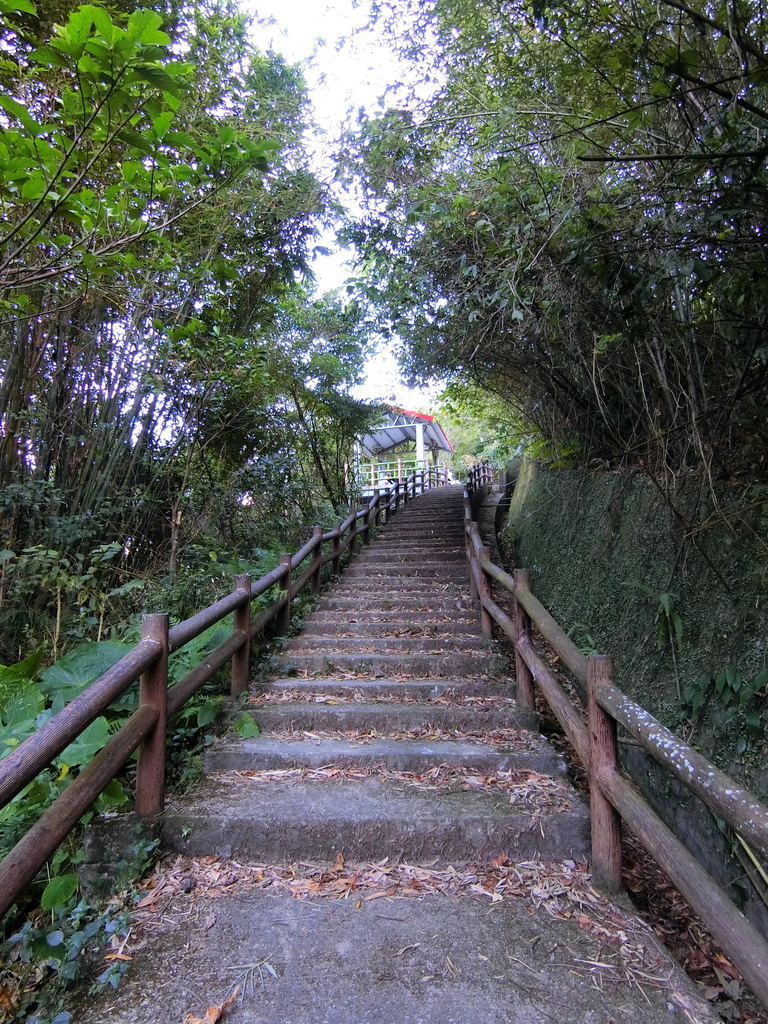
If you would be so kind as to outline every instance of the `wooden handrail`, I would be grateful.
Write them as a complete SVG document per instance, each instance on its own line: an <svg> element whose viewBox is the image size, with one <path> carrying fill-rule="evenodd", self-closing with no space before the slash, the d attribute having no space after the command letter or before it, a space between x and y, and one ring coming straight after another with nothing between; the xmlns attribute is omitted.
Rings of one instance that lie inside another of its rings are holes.
<svg viewBox="0 0 768 1024"><path fill-rule="evenodd" d="M113 702L162 659L160 673L142 688L146 696L136 711L0 863L0 917L4 914L108 783L118 774L129 757L139 746L147 752L166 716L175 715L203 684L234 657L240 660L232 679L233 695L243 690L243 665L247 665L250 641L278 616L289 620L291 602L307 584L316 592L321 568L331 562L334 574L340 569L339 557L348 549L353 556L357 536L368 542L372 516L377 524L382 513L387 521L399 510L401 497L447 483L447 474L417 478L416 471L404 481L379 489L363 510L355 510L340 524L326 533L315 526L312 537L294 554L286 554L281 564L255 582L238 576L235 590L162 634L168 640L144 639L43 726L0 761L0 808L9 802L91 724ZM164 651L175 652L232 612L236 615L232 634L174 686L168 690ZM152 815L162 808L163 765L157 760L156 751L145 762L146 791L136 793L137 810L144 805ZM250 617L250 601L281 585L284 589L257 615ZM311 555L311 562L297 578L291 574ZM145 629L149 620L159 616L145 616ZM322 552L328 542L332 550Z"/></svg>
<svg viewBox="0 0 768 1024"><path fill-rule="evenodd" d="M492 478L479 466L471 472L464 495L465 542L471 589L483 615L488 615L512 641L518 668L518 703L533 711L533 692L527 686L526 672L536 682L586 769L590 785L593 873L597 879L610 886L620 885L621 845L619 818L625 820L732 959L755 994L768 1006L768 944L694 857L658 817L635 786L619 771L616 749L616 724L620 724L663 766L763 855L768 858L768 806L681 740L613 684L611 660L600 655L585 657L531 591L526 570L516 570L514 577L491 562L472 516L472 497L486 490ZM526 622L532 623L576 679L587 687L589 722L533 646ZM514 597L515 615L511 619L492 598L491 582L497 582Z"/></svg>

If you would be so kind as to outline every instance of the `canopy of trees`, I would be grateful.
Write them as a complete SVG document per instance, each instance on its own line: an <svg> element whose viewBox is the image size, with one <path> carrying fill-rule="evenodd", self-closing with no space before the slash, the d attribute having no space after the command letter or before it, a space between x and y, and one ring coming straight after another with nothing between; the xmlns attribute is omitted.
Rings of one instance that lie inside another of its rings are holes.
<svg viewBox="0 0 768 1024"><path fill-rule="evenodd" d="M766 252L768 124L768 14L758 0L674 0L560 4L537 0L437 0L424 4L412 0L408 22L401 3L379 5L377 17L416 68L429 68L409 103L362 122L344 147L342 174L363 181L365 209L347 231L364 254L367 292L381 303L391 325L409 344L411 374L475 382L496 393L556 449L575 452L585 464L639 467L665 482L694 471L711 480L765 481L766 472L768 356L765 333L768 292Z"/></svg>
<svg viewBox="0 0 768 1024"><path fill-rule="evenodd" d="M372 411L347 396L361 365L367 334L363 313L352 301L307 299L308 261L318 224L333 214L334 202L310 166L302 141L308 122L302 73L274 53L260 54L249 40L247 18L231 0L177 1L136 10L129 1L103 8L65 0L38 10L30 0L0 0L0 224L0 526L5 549L0 581L0 617L9 659L28 643L60 639L68 605L87 609L100 629L108 596L119 599L143 572L175 579L184 558L206 562L229 551L253 558L266 547L286 545L348 500L350 475L343 470L356 431Z"/></svg>

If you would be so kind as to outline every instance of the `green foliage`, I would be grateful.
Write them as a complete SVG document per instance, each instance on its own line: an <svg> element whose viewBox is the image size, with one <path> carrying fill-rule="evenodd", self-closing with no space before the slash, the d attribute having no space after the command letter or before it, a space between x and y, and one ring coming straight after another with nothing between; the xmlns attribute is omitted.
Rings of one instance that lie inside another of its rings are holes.
<svg viewBox="0 0 768 1024"><path fill-rule="evenodd" d="M258 725L254 718L244 711L234 724L235 729L240 736L244 738L254 738L260 736L260 730Z"/></svg>
<svg viewBox="0 0 768 1024"><path fill-rule="evenodd" d="M131 649L129 644L110 641L82 643L43 672L40 681L40 690L47 697L62 704L69 702L96 679L120 660Z"/></svg>
<svg viewBox="0 0 768 1024"><path fill-rule="evenodd" d="M547 457L562 450L586 465L626 465L652 473L666 486L682 473L751 481L765 479L767 367L763 341L768 272L762 241L766 226L767 19L764 11L749 3L700 5L644 3L571 5L483 4L475 0L422 2L377 4L377 17L420 83L405 100L372 119L363 114L341 153L341 178L360 181L365 205L344 236L360 251L360 290L376 304L388 330L407 341L409 370L415 376L474 382L503 400L517 419L544 439Z"/></svg>
<svg viewBox="0 0 768 1024"><path fill-rule="evenodd" d="M683 689L683 717L694 729L699 722L705 710L714 706L718 729L725 733L733 723L739 728L734 747L736 755L743 755L751 743L758 742L764 734L763 713L766 685L768 681L768 668L762 670L751 679L745 679L734 662L725 670L718 672L707 672Z"/></svg>

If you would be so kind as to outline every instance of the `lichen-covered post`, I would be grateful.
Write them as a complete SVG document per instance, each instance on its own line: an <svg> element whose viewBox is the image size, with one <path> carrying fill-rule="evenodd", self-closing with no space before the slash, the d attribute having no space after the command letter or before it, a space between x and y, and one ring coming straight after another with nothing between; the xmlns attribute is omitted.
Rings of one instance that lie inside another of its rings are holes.
<svg viewBox="0 0 768 1024"><path fill-rule="evenodd" d="M517 696L518 706L523 710L534 710L535 706L533 678L530 669L517 648L519 642L530 642L531 636L531 621L529 616L514 594L513 599L513 610ZM519 587L529 589L529 577L528 570L523 568L514 569L515 590Z"/></svg>
<svg viewBox="0 0 768 1024"><path fill-rule="evenodd" d="M621 818L600 787L600 777L606 773L617 772L618 755L616 721L597 703L596 692L602 684L613 684L613 663L610 657L602 655L592 655L587 660L588 722L590 749L589 780L593 876L598 883L611 890L621 889L622 850L621 845Z"/></svg>
<svg viewBox="0 0 768 1024"><path fill-rule="evenodd" d="M166 725L167 715L168 617L168 613L146 614L142 618L142 640L152 640L159 643L161 651L156 661L140 677L139 705L149 705L156 709L158 717L152 732L143 740L139 749L136 779L135 810L138 817L147 818L154 817L162 812L164 807Z"/></svg>
<svg viewBox="0 0 768 1024"><path fill-rule="evenodd" d="M233 633L242 633L245 642L231 658L231 696L236 697L246 689L248 685L250 650L250 633L251 603L250 599L251 577L245 574L236 576L235 583L235 590L247 592L248 598L233 613Z"/></svg>

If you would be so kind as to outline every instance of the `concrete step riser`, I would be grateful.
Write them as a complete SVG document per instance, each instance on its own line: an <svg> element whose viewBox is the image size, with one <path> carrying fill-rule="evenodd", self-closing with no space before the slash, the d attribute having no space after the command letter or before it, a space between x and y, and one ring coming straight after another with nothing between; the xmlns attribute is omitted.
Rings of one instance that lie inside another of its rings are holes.
<svg viewBox="0 0 768 1024"><path fill-rule="evenodd" d="M406 655L384 654L366 656L358 654L341 654L327 655L317 652L302 654L295 654L277 657L274 669L281 674L289 671L328 674L338 671L351 672L362 675L402 675L425 678L438 678L485 675L498 676L505 671L505 663L503 659L480 654L476 657L455 654L439 655Z"/></svg>
<svg viewBox="0 0 768 1024"><path fill-rule="evenodd" d="M454 638L458 636L478 637L482 635L481 628L476 621L469 620L431 625L426 624L418 625L403 621L385 622L345 622L341 617L336 617L329 621L306 620L302 633L302 637L365 637L378 639L389 638L410 638L424 639L448 635Z"/></svg>
<svg viewBox="0 0 768 1024"><path fill-rule="evenodd" d="M421 817L418 823L381 817L351 822L344 818L329 817L322 820L290 820L266 814L255 816L229 817L223 830L202 819L198 822L190 815L167 815L163 829L163 846L186 856L221 856L244 862L286 862L321 859L331 863L339 852L349 861L377 861L387 857L394 862L403 860L409 863L439 865L486 862L504 853L513 861L543 860L553 862L587 859L586 819L563 814L536 819L529 815L516 815L494 820L468 815L452 819Z"/></svg>
<svg viewBox="0 0 768 1024"><path fill-rule="evenodd" d="M334 594L340 596L368 593L373 597L392 593L399 597L410 593L424 597L435 595L446 594L461 596L468 593L468 583L460 579L429 579L418 577L379 577L375 582L365 577L346 577L334 589Z"/></svg>
<svg viewBox="0 0 768 1024"><path fill-rule="evenodd" d="M488 641L481 637L454 638L384 637L359 637L313 636L305 632L282 647L282 654L289 655L295 653L313 652L353 654L357 653L363 656L375 656L380 653L439 653L458 652L463 653L478 652L479 655L488 656L496 653Z"/></svg>
<svg viewBox="0 0 768 1024"><path fill-rule="evenodd" d="M464 562L462 560L458 562L391 562L356 562L345 571L344 578L365 578L374 581L380 577L393 579L417 577L429 580L449 579L458 581L467 579Z"/></svg>
<svg viewBox="0 0 768 1024"><path fill-rule="evenodd" d="M414 627L438 630L477 624L479 630L479 618L474 612L457 610L440 613L417 611L404 612L399 618L391 612L359 611L315 611L308 616L305 621L306 628L313 628L318 625L357 625L361 626L403 628Z"/></svg>
<svg viewBox="0 0 768 1024"><path fill-rule="evenodd" d="M384 734L436 727L446 731L487 731L501 729L532 729L536 717L528 713L505 709L484 711L469 708L434 705L416 706L409 704L364 704L351 703L335 705L315 704L249 706L248 711L255 719L263 733L290 731L299 732L317 730L325 732L365 731L372 730Z"/></svg>
<svg viewBox="0 0 768 1024"><path fill-rule="evenodd" d="M299 691L308 693L357 697L361 695L367 700L390 696L401 697L414 697L421 701L428 701L444 694L460 696L481 696L497 694L504 697L516 698L516 685L513 680L499 680L495 684L467 682L460 679L435 680L434 678L401 680L385 679L340 679L336 678L312 679L286 677L273 680L265 689L276 692Z"/></svg>
<svg viewBox="0 0 768 1024"><path fill-rule="evenodd" d="M301 741L272 741L268 735L260 739L248 740L236 745L218 747L206 754L205 767L209 773L233 771L277 771L294 768L320 769L332 763L353 768L367 768L383 765L390 771L423 774L442 765L459 766L484 774L522 770L532 770L544 774L561 774L556 756L525 751L500 754L480 745L469 751L466 744L460 744L453 752L447 742L433 744L434 752L427 749L431 744L393 740L361 744L345 753L333 752L333 747L350 746L344 743Z"/></svg>
<svg viewBox="0 0 768 1024"><path fill-rule="evenodd" d="M324 598L318 606L318 611L330 613L359 612L369 612L376 615L399 615L408 613L439 614L451 614L457 611L467 615L475 612L474 606L468 598L462 600L460 596L441 601L428 596L421 598L414 596L406 599L390 598L380 594L376 600L371 594L366 600L364 595L353 595L345 597Z"/></svg>
<svg viewBox="0 0 768 1024"><path fill-rule="evenodd" d="M464 551L459 549L454 550L436 550L428 548L420 549L398 547L388 551L374 548L365 551L355 561L354 565L396 565L402 562L423 565L464 564L466 560Z"/></svg>

